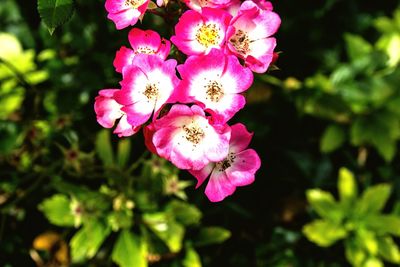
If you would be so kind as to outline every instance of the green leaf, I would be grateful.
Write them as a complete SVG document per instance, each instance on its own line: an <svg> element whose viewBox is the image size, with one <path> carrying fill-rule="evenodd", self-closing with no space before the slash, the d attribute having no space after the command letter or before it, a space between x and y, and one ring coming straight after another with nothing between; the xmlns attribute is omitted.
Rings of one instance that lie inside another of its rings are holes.
<svg viewBox="0 0 400 267"><path fill-rule="evenodd" d="M145 243L141 241L139 237L135 235L126 229L126 230L121 231L112 251L112 260L116 263L121 267L147 267L147 249Z"/></svg>
<svg viewBox="0 0 400 267"><path fill-rule="evenodd" d="M363 266L364 267L384 267L384 265L382 261L377 258L371 258L367 259L367 260Z"/></svg>
<svg viewBox="0 0 400 267"><path fill-rule="evenodd" d="M93 257L97 252L103 242L110 233L110 229L103 224L97 221L90 221L81 228L72 238L70 242L71 252L71 257L73 262L81 262L85 260Z"/></svg>
<svg viewBox="0 0 400 267"><path fill-rule="evenodd" d="M357 197L358 193L357 184L354 176L352 172L346 168L341 168L339 171L338 188L340 200L341 202L346 204L347 205L351 204Z"/></svg>
<svg viewBox="0 0 400 267"><path fill-rule="evenodd" d="M335 124L328 126L323 134L321 139L320 142L320 148L321 152L325 153L329 153L336 150L337 149L344 143L345 139L345 134L343 128Z"/></svg>
<svg viewBox="0 0 400 267"><path fill-rule="evenodd" d="M311 241L322 247L329 247L337 241L346 237L347 233L345 229L341 226L333 223L329 221L321 220L316 220L308 224L303 227L303 232L306 237Z"/></svg>
<svg viewBox="0 0 400 267"><path fill-rule="evenodd" d="M352 61L359 59L365 56L367 56L371 53L373 48L371 44L370 44L361 37L356 35L346 33L344 37L346 42L347 48L347 53L349 57Z"/></svg>
<svg viewBox="0 0 400 267"><path fill-rule="evenodd" d="M307 199L309 203L316 212L323 218L336 222L340 221L343 215L338 204L330 193L319 189L311 189L306 192Z"/></svg>
<svg viewBox="0 0 400 267"><path fill-rule="evenodd" d="M59 26L64 23L70 19L73 13L74 9L74 0L38 0L38 10L41 18L47 27L50 33L53 34L55 28Z"/></svg>
<svg viewBox="0 0 400 267"><path fill-rule="evenodd" d="M74 217L72 211L70 207L70 200L67 196L60 194L56 194L49 198L44 200L39 206L39 208L44 214L49 221L53 224L59 226L74 226Z"/></svg>
<svg viewBox="0 0 400 267"><path fill-rule="evenodd" d="M111 143L110 138L110 132L107 130L101 130L97 135L95 144L96 148L96 151L99 157L102 161L105 166L110 166L114 164L114 157Z"/></svg>
<svg viewBox="0 0 400 267"><path fill-rule="evenodd" d="M382 235L389 234L396 235L394 236L400 237L400 217L393 215L383 215L375 214L373 215L367 216L364 220L365 225L370 229L376 232L376 234Z"/></svg>
<svg viewBox="0 0 400 267"><path fill-rule="evenodd" d="M143 219L145 223L163 242L167 245L171 252L177 252L181 250L182 246L182 242L185 231L184 227L180 224L175 221L167 214L162 212L156 213L148 213L143 215Z"/></svg>
<svg viewBox="0 0 400 267"><path fill-rule="evenodd" d="M175 218L176 221L186 226L191 225L199 224L200 220L201 220L202 214L200 210L194 206L182 201L173 200L168 204L165 211Z"/></svg>
<svg viewBox="0 0 400 267"><path fill-rule="evenodd" d="M130 155L131 147L131 143L130 139L122 139L118 141L117 160L118 165L122 168L125 167L129 159Z"/></svg>
<svg viewBox="0 0 400 267"><path fill-rule="evenodd" d="M204 246L212 244L218 244L222 243L226 240L231 237L231 232L228 230L221 227L212 226L210 227L202 228L199 233L194 240L194 246Z"/></svg>
<svg viewBox="0 0 400 267"><path fill-rule="evenodd" d="M379 250L379 255L386 260L392 263L399 264L400 262L400 252L399 248L392 238L393 237L387 236L383 236L385 237L378 237L377 239Z"/></svg>
<svg viewBox="0 0 400 267"><path fill-rule="evenodd" d="M364 191L361 197L357 202L356 209L357 213L362 214L377 213L383 209L390 195L392 187L388 184L380 184L368 188Z"/></svg>
<svg viewBox="0 0 400 267"><path fill-rule="evenodd" d="M359 244L353 239L346 239L345 244L345 254L348 261L355 267L362 266L362 264L365 260L367 256L365 252Z"/></svg>
<svg viewBox="0 0 400 267"><path fill-rule="evenodd" d="M186 250L186 254L182 262L183 267L202 267L200 257L196 251L191 247L188 247Z"/></svg>

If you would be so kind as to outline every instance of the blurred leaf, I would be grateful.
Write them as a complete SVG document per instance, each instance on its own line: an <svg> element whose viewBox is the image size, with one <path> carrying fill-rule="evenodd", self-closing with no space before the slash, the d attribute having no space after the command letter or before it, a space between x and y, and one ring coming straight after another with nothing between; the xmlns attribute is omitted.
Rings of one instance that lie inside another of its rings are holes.
<svg viewBox="0 0 400 267"><path fill-rule="evenodd" d="M39 209L43 212L47 219L53 224L60 226L74 226L74 217L70 208L70 201L68 197L60 194L56 194L51 197L46 199L39 205Z"/></svg>
<svg viewBox="0 0 400 267"><path fill-rule="evenodd" d="M96 151L99 157L102 161L105 166L110 166L114 164L114 157L111 143L110 138L110 132L107 130L102 130L98 132L95 144L96 146Z"/></svg>
<svg viewBox="0 0 400 267"><path fill-rule="evenodd" d="M85 260L93 257L97 252L104 240L106 239L110 232L110 229L103 224L97 221L92 220L83 225L83 226L79 231L75 233L75 234L70 241L71 253L71 257L73 262L81 262Z"/></svg>
<svg viewBox="0 0 400 267"><path fill-rule="evenodd" d="M363 266L364 267L384 267L384 265L382 261L381 261L377 258L371 258L367 259L367 260Z"/></svg>
<svg viewBox="0 0 400 267"><path fill-rule="evenodd" d="M202 215L201 211L193 205L187 203L182 201L181 201L174 200L169 203L168 204L166 208L166 212L170 214L170 216L173 216L177 222L187 226L190 225L199 224L201 219Z"/></svg>
<svg viewBox="0 0 400 267"><path fill-rule="evenodd" d="M200 256L198 254L192 247L188 247L186 250L186 253L184 258L182 262L183 267L202 267Z"/></svg>
<svg viewBox="0 0 400 267"><path fill-rule="evenodd" d="M49 30L50 34L53 34L55 28L59 26L64 23L70 19L73 13L74 9L74 4L73 0L38 0L38 10L41 18L44 22Z"/></svg>
<svg viewBox="0 0 400 267"><path fill-rule="evenodd" d="M343 203L352 203L357 197L358 193L357 184L354 176L352 172L349 170L345 168L341 168L339 171L338 189L339 193L340 201Z"/></svg>
<svg viewBox="0 0 400 267"><path fill-rule="evenodd" d="M184 227L170 218L166 213L162 212L156 213L148 213L143 215L143 220L148 227L167 245L171 252L177 252L181 250L182 246L182 242L185 231Z"/></svg>
<svg viewBox="0 0 400 267"><path fill-rule="evenodd" d="M372 230L378 234L382 235L391 234L400 237L400 217L393 215L384 215L374 214L376 215L372 215L365 217L364 222L367 227Z"/></svg>
<svg viewBox="0 0 400 267"><path fill-rule="evenodd" d="M307 199L309 203L312 207L321 217L335 222L339 222L343 215L338 204L330 193L319 189L310 189L312 190L307 190L306 195Z"/></svg>
<svg viewBox="0 0 400 267"><path fill-rule="evenodd" d="M118 165L122 168L125 167L129 159L130 155L131 147L131 143L130 139L122 139L118 141L117 160Z"/></svg>
<svg viewBox="0 0 400 267"><path fill-rule="evenodd" d="M328 153L336 150L337 149L344 143L345 139L345 134L343 128L335 124L333 124L326 128L326 129L320 141L320 150L325 153Z"/></svg>
<svg viewBox="0 0 400 267"><path fill-rule="evenodd" d="M368 188L364 191L361 197L358 201L356 207L357 213L363 214L376 213L383 209L390 195L391 191L391 186L387 184L380 184Z"/></svg>
<svg viewBox="0 0 400 267"><path fill-rule="evenodd" d="M374 232L363 229L357 229L357 236L356 240L359 246L364 248L368 253L370 255L376 256L378 253L378 243L376 239L376 236Z"/></svg>
<svg viewBox="0 0 400 267"><path fill-rule="evenodd" d="M145 246L139 237L130 232L127 228L126 230L121 231L112 251L112 260L122 267L147 267L147 250Z"/></svg>
<svg viewBox="0 0 400 267"><path fill-rule="evenodd" d="M386 260L392 263L396 263L399 264L400 262L400 251L397 245L392 238L393 237L387 236L383 236L385 237L378 237L377 239L379 251L379 254Z"/></svg>
<svg viewBox="0 0 400 267"><path fill-rule="evenodd" d="M364 250L352 239L349 239L345 241L345 254L348 261L354 266L362 266L362 264L365 260L367 255L366 254Z"/></svg>
<svg viewBox="0 0 400 267"><path fill-rule="evenodd" d="M372 45L370 44L361 37L357 35L347 33L344 35L347 47L347 53L351 61L352 60L353 61L363 57L368 56L372 51Z"/></svg>
<svg viewBox="0 0 400 267"><path fill-rule="evenodd" d="M337 241L346 237L347 233L345 229L341 226L333 223L329 221L321 220L316 220L308 224L303 227L303 232L308 239L313 242L322 247L329 247Z"/></svg>
<svg viewBox="0 0 400 267"><path fill-rule="evenodd" d="M226 240L231 237L231 232L228 230L221 227L213 226L209 226L211 227L206 227L201 229L198 235L195 237L194 242L194 246L204 246L212 244L218 244L222 243Z"/></svg>

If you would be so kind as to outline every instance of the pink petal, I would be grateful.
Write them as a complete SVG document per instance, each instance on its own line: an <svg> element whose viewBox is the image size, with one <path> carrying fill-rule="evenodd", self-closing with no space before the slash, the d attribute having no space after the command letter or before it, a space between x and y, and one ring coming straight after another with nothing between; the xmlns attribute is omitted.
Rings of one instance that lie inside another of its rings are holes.
<svg viewBox="0 0 400 267"><path fill-rule="evenodd" d="M116 52L116 55L113 64L117 72L122 73L122 71L123 67L124 67L131 64L133 59L135 55L134 51L131 49L129 49L124 46L122 46L119 51Z"/></svg>
<svg viewBox="0 0 400 267"><path fill-rule="evenodd" d="M143 31L143 30L136 28L134 28L129 32L128 37L129 41L134 51L136 51L146 47L154 51L155 52L157 51L161 43L161 39L158 33L154 31L150 30Z"/></svg>
<svg viewBox="0 0 400 267"><path fill-rule="evenodd" d="M211 202L217 202L221 201L228 196L233 194L236 188L230 181L224 171L220 171L215 168L214 168L209 181L206 187L205 192L206 196L208 197Z"/></svg>
<svg viewBox="0 0 400 267"><path fill-rule="evenodd" d="M127 119L129 123L133 126L139 126L143 124L147 121L148 121L154 109L154 102L148 102L144 100L145 101L141 101L134 103L134 104L123 107L122 110L123 111L127 114Z"/></svg>
<svg viewBox="0 0 400 267"><path fill-rule="evenodd" d="M254 182L254 175L256 171L260 168L261 162L259 157L256 152L252 149L247 149L235 155L236 157L234 161L230 167L225 170L227 176L231 183L235 186L243 186L248 185Z"/></svg>
<svg viewBox="0 0 400 267"><path fill-rule="evenodd" d="M141 14L138 9L128 8L130 9L123 10L117 13L109 13L107 17L115 23L117 29L119 30L128 27L128 26L136 24L137 21Z"/></svg>
<svg viewBox="0 0 400 267"><path fill-rule="evenodd" d="M203 168L199 170L188 170L198 181L196 185L196 189L200 186L201 186L203 182L207 179L213 170L215 166L215 163L209 163Z"/></svg>
<svg viewBox="0 0 400 267"><path fill-rule="evenodd" d="M126 114L125 116L124 114L120 119L113 133L118 134L119 137L125 137L130 136L136 133L140 130L140 127L134 127L128 123Z"/></svg>
<svg viewBox="0 0 400 267"><path fill-rule="evenodd" d="M253 136L253 133L248 132L245 126L246 125L244 125L240 123L237 123L231 126L231 128L232 132L230 142L230 152L237 153L238 153L246 149L250 143L251 140Z"/></svg>

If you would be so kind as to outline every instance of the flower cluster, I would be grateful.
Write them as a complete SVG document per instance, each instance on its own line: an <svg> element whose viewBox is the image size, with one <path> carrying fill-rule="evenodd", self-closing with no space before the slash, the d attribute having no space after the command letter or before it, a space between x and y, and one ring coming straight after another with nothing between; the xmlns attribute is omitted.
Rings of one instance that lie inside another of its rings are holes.
<svg viewBox="0 0 400 267"><path fill-rule="evenodd" d="M217 202L232 194L237 187L251 184L254 180L255 173L260 167L260 158L254 150L247 148L253 136L241 122L230 126L227 122L241 109L245 106L246 100L242 93L249 89L253 82L253 72L262 73L266 71L275 57L274 50L277 41L272 36L280 26L280 18L273 10L272 4L264 0L247 0L243 2L239 0L183 0L188 8L181 16L175 27L175 34L168 40L161 38L157 32L151 30L131 29L128 36L131 48L123 47L117 52L113 63L116 71L122 74L121 88L101 90L96 98L94 106L98 121L103 127L111 128L116 124L114 131L119 137L131 136L143 128L146 145L150 151L170 161L178 168L188 170L197 180L197 188L209 177L205 192L210 201ZM150 4L155 5L148 0L107 0L105 5L109 18L115 23L117 30L133 25L143 17ZM174 59L166 59L170 53L171 43L186 56L186 60L180 64ZM169 5L168 1L157 1L157 6Z"/></svg>

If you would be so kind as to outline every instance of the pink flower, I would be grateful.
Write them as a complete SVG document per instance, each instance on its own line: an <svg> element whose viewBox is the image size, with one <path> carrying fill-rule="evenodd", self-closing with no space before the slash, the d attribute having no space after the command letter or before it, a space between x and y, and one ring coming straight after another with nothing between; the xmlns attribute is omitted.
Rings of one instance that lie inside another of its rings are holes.
<svg viewBox="0 0 400 267"><path fill-rule="evenodd" d="M114 22L118 30L125 28L131 25L131 26L135 25L138 20L140 16L144 15L149 3L149 0L106 0L105 7L108 12L109 13L107 17Z"/></svg>
<svg viewBox="0 0 400 267"><path fill-rule="evenodd" d="M191 9L196 11L201 12L202 8L206 7L218 9L224 9L229 7L235 3L239 2L236 0L184 0L185 4Z"/></svg>
<svg viewBox="0 0 400 267"><path fill-rule="evenodd" d="M168 101L175 101L170 98L174 90L179 85L179 80L176 75L176 60L172 59L165 61L158 56L145 54L138 54L133 59L132 64L123 68L123 79L121 83L122 89L115 93L115 98L119 104L123 105L122 111L126 112L128 122L134 126L139 126L145 123L154 112L154 118L156 118L160 109Z"/></svg>
<svg viewBox="0 0 400 267"><path fill-rule="evenodd" d="M201 13L191 10L185 12L181 17L175 28L175 36L171 36L172 43L176 45L178 49L187 55L193 55L208 54L212 48L216 48L223 49L225 42L225 34L232 16L224 10L207 8L203 8Z"/></svg>
<svg viewBox="0 0 400 267"><path fill-rule="evenodd" d="M181 97L180 101L186 103L195 102L215 115L222 124L228 121L236 112L244 107L245 103L245 98L240 93L248 89L251 85L253 81L253 75L250 69L241 66L238 59L232 55L225 55L221 50L213 49L208 55L194 56L189 57L183 65L178 66L178 70L181 75L182 79L180 86Z"/></svg>
<svg viewBox="0 0 400 267"><path fill-rule="evenodd" d="M206 117L203 110L198 106L194 105L190 107L180 104L175 104L171 109L168 114L158 120L154 121L154 127L155 131L152 140L157 153L168 160L181 169L192 169L196 170L201 169L209 163L223 160L228 154L229 142L231 131L229 126L225 125L214 125L210 124L208 117Z"/></svg>
<svg viewBox="0 0 400 267"><path fill-rule="evenodd" d="M136 133L141 127L134 127L128 123L126 114L121 109L122 105L117 103L114 98L114 94L121 90L117 89L105 89L99 91L99 94L96 98L94 107L97 118L98 123L102 126L106 128L111 128L115 125L115 121L119 119L117 126L114 131L115 134L118 134L119 137L130 136Z"/></svg>
<svg viewBox="0 0 400 267"><path fill-rule="evenodd" d="M242 3L237 16L233 18L227 32L227 46L230 51L237 56L245 60L245 64L253 71L259 73L263 73L268 69L273 57L273 52L276 45L276 39L270 36L276 32L280 25L281 21L278 15L268 9L263 9L259 7L267 4L257 4L251 1L246 1Z"/></svg>
<svg viewBox="0 0 400 267"><path fill-rule="evenodd" d="M231 127L232 133L228 156L216 163L212 162L200 170L189 170L189 172L197 178L198 182L196 188L197 188L210 176L209 182L206 187L205 192L210 201L215 202L221 201L226 197L234 193L236 187L248 185L254 182L255 176L255 172L260 168L261 162L259 157L253 149L246 149L251 140L252 136L243 124L238 123Z"/></svg>
<svg viewBox="0 0 400 267"><path fill-rule="evenodd" d="M131 64L133 59L136 54L153 54L158 55L161 59L166 59L170 51L170 42L164 38L160 38L159 34L157 32L150 30L143 31L143 30L137 28L133 28L129 33L128 37L130 44L133 49L130 49L123 46L117 51L115 59L113 63L116 71L121 73L123 68L124 67Z"/></svg>

